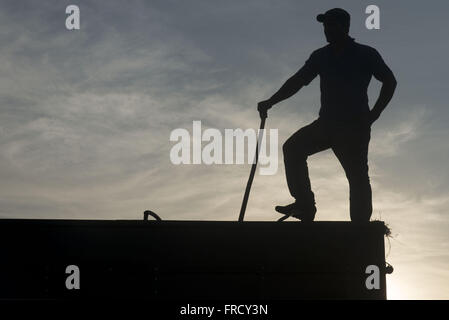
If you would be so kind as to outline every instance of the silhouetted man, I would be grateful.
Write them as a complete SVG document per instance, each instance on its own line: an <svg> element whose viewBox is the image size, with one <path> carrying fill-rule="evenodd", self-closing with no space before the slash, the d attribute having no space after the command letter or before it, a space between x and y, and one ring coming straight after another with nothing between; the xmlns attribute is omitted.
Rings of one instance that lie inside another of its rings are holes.
<svg viewBox="0 0 449 320"><path fill-rule="evenodd" d="M349 36L350 16L344 9L335 8L317 16L317 20L323 24L326 39L329 44L313 52L302 68L298 71L269 99L258 103L258 109L262 116L275 104L290 97L299 91L303 86L307 85L318 75L320 76L321 106L318 119L294 133L283 145L284 161L288 187L291 195L295 198L295 202L286 206L277 206L275 211L295 217L303 221L313 221L316 211L314 195L311 189L306 160L309 155L331 148L343 167L350 185L350 216L352 221L369 222L372 212L372 203L371 188L368 173L368 146L370 138L371 124L377 120L393 96L396 86L395 77L380 55L374 48L357 43ZM379 97L371 111L368 105L367 89L372 76L383 83Z"/></svg>

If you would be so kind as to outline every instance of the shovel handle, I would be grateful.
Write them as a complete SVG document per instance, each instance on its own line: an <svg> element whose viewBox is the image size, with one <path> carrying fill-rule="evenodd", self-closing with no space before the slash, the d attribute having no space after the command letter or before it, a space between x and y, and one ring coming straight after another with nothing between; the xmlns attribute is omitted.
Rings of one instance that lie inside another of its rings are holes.
<svg viewBox="0 0 449 320"><path fill-rule="evenodd" d="M252 184L256 170L258 161L259 150L259 136L258 136L256 144L256 148L255 159L254 163L252 165L250 173L242 203L238 221L243 222L244 217L249 196ZM260 117L261 119L259 131L259 135L260 135L265 126L265 122L267 117L267 113L261 113L260 111Z"/></svg>

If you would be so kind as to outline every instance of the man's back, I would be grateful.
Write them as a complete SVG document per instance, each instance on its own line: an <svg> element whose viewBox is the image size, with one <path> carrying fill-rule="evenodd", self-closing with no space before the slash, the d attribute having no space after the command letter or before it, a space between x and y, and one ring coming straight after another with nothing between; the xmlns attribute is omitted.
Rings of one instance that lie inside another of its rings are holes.
<svg viewBox="0 0 449 320"><path fill-rule="evenodd" d="M369 112L367 89L373 75L379 80L384 79L390 71L380 55L375 49L369 46L357 43L352 38L348 38L347 43L342 52L337 53L333 49L331 45L327 45L313 52L303 67L299 70L295 76L307 86L318 74L320 77L321 101L320 116L337 121L344 121L359 117Z"/></svg>

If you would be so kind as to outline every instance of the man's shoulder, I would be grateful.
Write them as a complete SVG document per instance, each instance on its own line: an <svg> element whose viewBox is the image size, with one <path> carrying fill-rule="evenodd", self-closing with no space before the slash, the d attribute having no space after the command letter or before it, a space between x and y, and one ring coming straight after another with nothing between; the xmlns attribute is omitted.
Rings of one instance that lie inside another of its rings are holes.
<svg viewBox="0 0 449 320"><path fill-rule="evenodd" d="M324 46L315 50L311 53L311 57L315 57L317 58L321 57L327 53L330 49L330 45L328 44Z"/></svg>
<svg viewBox="0 0 449 320"><path fill-rule="evenodd" d="M375 55L379 54L377 50L375 48L368 45L359 43L355 41L353 43L356 49L360 52L367 55Z"/></svg>
<svg viewBox="0 0 449 320"><path fill-rule="evenodd" d="M373 54L378 52L375 48L368 45L359 43L355 41L351 41L352 46L353 46L360 51L367 54ZM313 51L311 55L314 56L318 57L326 54L330 51L332 50L331 46L332 45L328 44L324 46L317 49Z"/></svg>
<svg viewBox="0 0 449 320"><path fill-rule="evenodd" d="M359 43L352 39L351 44L355 50L355 52L357 52L363 56L366 57L373 57L380 56L379 52L373 47L368 45ZM332 49L330 44L328 44L324 46L317 49L312 52L310 57L313 59L322 59L326 57Z"/></svg>

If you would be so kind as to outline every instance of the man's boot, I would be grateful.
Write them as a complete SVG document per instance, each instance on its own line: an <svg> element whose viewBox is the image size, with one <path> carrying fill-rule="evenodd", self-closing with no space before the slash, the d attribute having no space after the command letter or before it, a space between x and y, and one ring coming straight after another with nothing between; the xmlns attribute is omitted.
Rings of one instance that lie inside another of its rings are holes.
<svg viewBox="0 0 449 320"><path fill-rule="evenodd" d="M278 221L282 221L286 219L291 216L296 218L304 222L311 222L314 220L316 212L317 211L315 205L307 206L302 206L295 201L294 203L284 206L276 206L275 209L278 212L285 215L285 216L280 218Z"/></svg>

